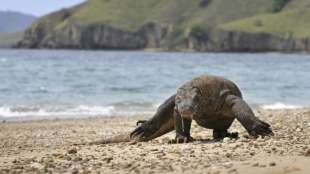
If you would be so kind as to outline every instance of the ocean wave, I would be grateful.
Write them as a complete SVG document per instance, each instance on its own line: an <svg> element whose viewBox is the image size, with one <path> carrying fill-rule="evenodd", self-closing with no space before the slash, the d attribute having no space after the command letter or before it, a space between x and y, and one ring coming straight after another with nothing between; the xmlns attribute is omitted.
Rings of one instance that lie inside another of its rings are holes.
<svg viewBox="0 0 310 174"><path fill-rule="evenodd" d="M261 106L261 108L266 109L276 110L279 109L298 109L303 107L299 105L297 105L285 104L280 102L276 102L276 103L264 105Z"/></svg>
<svg viewBox="0 0 310 174"><path fill-rule="evenodd" d="M123 101L121 102L116 102L112 104L113 106L118 107L122 107L126 108L133 107L152 107L157 106L150 102L144 102L128 101Z"/></svg>
<svg viewBox="0 0 310 174"><path fill-rule="evenodd" d="M150 115L156 112L156 108L161 104L152 104L148 103L144 104L138 103L129 103L125 102L125 104L116 103L112 105L106 106L93 106L81 105L73 107L49 107L45 108L39 107L33 106L35 107L20 106L16 107L4 106L0 107L0 118L24 118L29 117L29 118L33 117L46 118L69 118L82 117L105 116L127 116L142 115L142 114L146 115ZM278 102L273 104L260 105L259 107L265 109L277 110L278 109L297 109L303 107L298 105L291 105Z"/></svg>
<svg viewBox="0 0 310 174"><path fill-rule="evenodd" d="M123 91L121 92L142 92L146 90L146 88L144 87L110 87L109 90L117 92Z"/></svg>
<svg viewBox="0 0 310 174"><path fill-rule="evenodd" d="M112 115L114 111L114 107L110 106L105 107L103 106L86 106L82 105L74 108L64 108L66 109L60 108L46 108L26 107L0 107L0 117L65 117L84 116L91 116L108 115Z"/></svg>
<svg viewBox="0 0 310 174"><path fill-rule="evenodd" d="M7 58L0 57L0 62L7 62Z"/></svg>
<svg viewBox="0 0 310 174"><path fill-rule="evenodd" d="M77 117L81 117L104 116L130 116L140 114L150 114L154 112L153 107L149 107L145 108L137 107L121 108L117 106L93 106L79 105L81 106L63 108L61 107L46 108L34 107L26 107L22 106L16 107L10 107L6 106L0 107L0 117L5 118L9 118L32 117L55 117L60 118Z"/></svg>

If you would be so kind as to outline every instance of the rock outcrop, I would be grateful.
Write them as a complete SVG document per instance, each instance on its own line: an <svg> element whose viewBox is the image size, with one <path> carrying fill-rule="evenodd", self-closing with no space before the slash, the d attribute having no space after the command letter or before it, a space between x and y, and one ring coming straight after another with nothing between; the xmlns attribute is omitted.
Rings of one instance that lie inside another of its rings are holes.
<svg viewBox="0 0 310 174"><path fill-rule="evenodd" d="M34 31L28 30L25 34L24 39L18 43L17 47L30 48L46 48L59 49L63 48L70 49L118 49L131 50L152 48L155 49L179 51L197 51L220 52L261 52L272 51L291 52L310 51L310 38L302 38L298 39L290 37L282 37L267 33L252 33L236 31L228 31L216 29L204 31L204 37L200 37L198 38L189 34L177 43L172 43L169 39L173 36L173 31L169 30L169 27L154 23L147 23L141 27L138 31L133 32L125 31L106 25L101 25L81 26L73 24L67 25L63 28L49 33L44 25L38 25Z"/></svg>
<svg viewBox="0 0 310 174"><path fill-rule="evenodd" d="M23 40L18 43L17 47L32 48L51 48L58 49L56 48L89 49L132 49L155 48L160 48L163 40L167 34L167 28L161 26L155 23L147 23L141 27L138 31L134 32L130 32L121 30L107 25L102 24L87 26L83 26L74 24L70 24L63 28L49 32L47 30L44 24L40 24L36 27L34 31L30 30L30 29L26 31L25 35Z"/></svg>
<svg viewBox="0 0 310 174"><path fill-rule="evenodd" d="M265 52L270 51L293 52L298 52L303 51L310 52L310 38L300 38L300 39L289 37L284 37L278 36L268 33L252 33L236 31L214 30L216 31L212 31L206 32L206 37L204 39L192 37L187 38L187 48L190 49L200 51L225 52Z"/></svg>

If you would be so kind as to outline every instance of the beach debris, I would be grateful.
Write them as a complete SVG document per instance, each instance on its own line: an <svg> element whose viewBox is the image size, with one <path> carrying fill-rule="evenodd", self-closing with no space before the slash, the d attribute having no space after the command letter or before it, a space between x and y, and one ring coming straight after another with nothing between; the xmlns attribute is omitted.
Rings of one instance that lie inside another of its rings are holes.
<svg viewBox="0 0 310 174"><path fill-rule="evenodd" d="M31 164L30 167L36 169L40 170L44 168L44 166L42 164L35 162Z"/></svg>
<svg viewBox="0 0 310 174"><path fill-rule="evenodd" d="M223 143L229 143L230 142L230 138L226 137L223 139Z"/></svg>
<svg viewBox="0 0 310 174"><path fill-rule="evenodd" d="M269 166L276 166L276 163L275 162L271 162L270 161Z"/></svg>
<svg viewBox="0 0 310 174"><path fill-rule="evenodd" d="M113 157L107 157L102 160L105 161L108 163L110 163L113 159Z"/></svg>
<svg viewBox="0 0 310 174"><path fill-rule="evenodd" d="M284 173L289 173L296 172L302 170L298 167L294 166L288 166L284 168Z"/></svg>
<svg viewBox="0 0 310 174"><path fill-rule="evenodd" d="M237 171L237 169L232 169L228 170L228 173L236 173Z"/></svg>
<svg viewBox="0 0 310 174"><path fill-rule="evenodd" d="M252 157L253 156L255 155L255 152L253 151L249 153Z"/></svg>
<svg viewBox="0 0 310 174"><path fill-rule="evenodd" d="M79 172L78 168L73 168L71 173L74 174L78 174Z"/></svg>
<svg viewBox="0 0 310 174"><path fill-rule="evenodd" d="M252 167L258 167L259 165L259 163L257 162L253 164L252 163Z"/></svg>
<svg viewBox="0 0 310 174"><path fill-rule="evenodd" d="M78 156L72 159L74 160L71 161L77 162L78 161L82 161L82 158Z"/></svg>
<svg viewBox="0 0 310 174"><path fill-rule="evenodd" d="M228 169L232 167L233 167L233 163L227 162L229 163L224 163L223 166Z"/></svg>
<svg viewBox="0 0 310 174"><path fill-rule="evenodd" d="M305 155L306 157L310 157L310 149L308 149L307 151L306 149Z"/></svg>
<svg viewBox="0 0 310 174"><path fill-rule="evenodd" d="M69 161L73 160L72 159L70 156L66 155L64 157L65 160Z"/></svg>
<svg viewBox="0 0 310 174"><path fill-rule="evenodd" d="M70 154L76 154L78 152L76 147L73 147L71 148L67 151L69 155Z"/></svg>

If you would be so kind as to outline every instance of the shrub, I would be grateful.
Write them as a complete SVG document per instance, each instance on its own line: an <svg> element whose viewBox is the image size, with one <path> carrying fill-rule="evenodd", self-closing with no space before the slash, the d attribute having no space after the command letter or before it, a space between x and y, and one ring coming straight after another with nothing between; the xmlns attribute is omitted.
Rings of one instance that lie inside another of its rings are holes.
<svg viewBox="0 0 310 174"><path fill-rule="evenodd" d="M175 28L172 33L172 37L174 38L178 38L183 36L184 34L184 30L181 28Z"/></svg>
<svg viewBox="0 0 310 174"><path fill-rule="evenodd" d="M211 0L201 0L199 4L200 7L207 7L211 2Z"/></svg>
<svg viewBox="0 0 310 174"><path fill-rule="evenodd" d="M254 26L258 27L262 27L263 26L263 22L260 20L255 20L254 22Z"/></svg>
<svg viewBox="0 0 310 174"><path fill-rule="evenodd" d="M197 27L193 27L190 32L190 36L196 38L198 40L207 40L208 38L207 30L199 26L195 26Z"/></svg>
<svg viewBox="0 0 310 174"><path fill-rule="evenodd" d="M272 11L275 13L280 12L287 4L290 0L273 0Z"/></svg>

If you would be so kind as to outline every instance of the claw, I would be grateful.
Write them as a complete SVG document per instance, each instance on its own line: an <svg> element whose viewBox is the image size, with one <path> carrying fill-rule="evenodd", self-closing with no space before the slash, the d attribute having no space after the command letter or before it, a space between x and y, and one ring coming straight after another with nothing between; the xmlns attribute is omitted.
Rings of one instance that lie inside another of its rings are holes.
<svg viewBox="0 0 310 174"><path fill-rule="evenodd" d="M256 124L253 125L252 130L249 131L250 135L255 136L253 137L258 137L259 135L264 136L272 136L274 135L272 131L272 129L271 129L269 124L260 120L258 120Z"/></svg>
<svg viewBox="0 0 310 174"><path fill-rule="evenodd" d="M230 132L232 133L228 133L228 137L230 138L237 139L239 135L238 132Z"/></svg>
<svg viewBox="0 0 310 174"><path fill-rule="evenodd" d="M271 126L267 123L261 120L257 120L257 124L258 124L264 127L269 127Z"/></svg>
<svg viewBox="0 0 310 174"><path fill-rule="evenodd" d="M143 123L147 122L147 120L139 120L136 122L136 126L139 126L139 124L145 124Z"/></svg>
<svg viewBox="0 0 310 174"><path fill-rule="evenodd" d="M151 122L149 122L144 120L140 120L136 123L139 124L140 124L134 131L130 133L130 137L131 139L135 139L140 141L144 141L148 139L157 129L155 128L154 127Z"/></svg>
<svg viewBox="0 0 310 174"><path fill-rule="evenodd" d="M174 143L179 144L184 143L188 143L194 141L194 139L190 136L184 136L179 134L177 135L176 136L176 137L174 141Z"/></svg>
<svg viewBox="0 0 310 174"><path fill-rule="evenodd" d="M135 137L141 134L142 132L143 134L143 130L142 127L140 127L136 128L130 135L130 138Z"/></svg>

